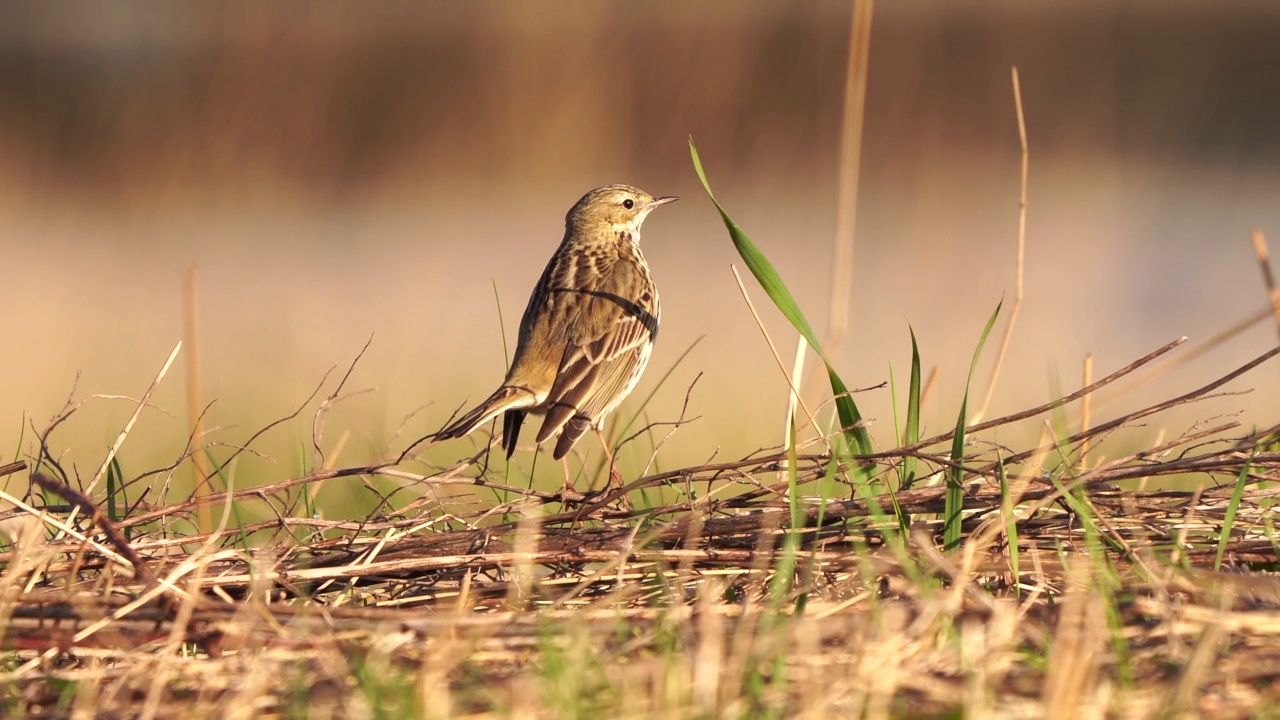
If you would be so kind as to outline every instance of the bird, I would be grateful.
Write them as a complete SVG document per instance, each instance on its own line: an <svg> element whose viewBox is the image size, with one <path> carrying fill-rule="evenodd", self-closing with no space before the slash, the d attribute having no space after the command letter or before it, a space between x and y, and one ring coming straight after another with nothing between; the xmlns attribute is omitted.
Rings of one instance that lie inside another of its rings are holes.
<svg viewBox="0 0 1280 720"><path fill-rule="evenodd" d="M516 448L521 426L527 415L545 416L535 439L539 446L558 434L552 458L562 460L586 431L592 428L600 438L612 468L612 455L602 435L603 421L635 387L649 360L659 326L660 310L658 293L639 245L641 227L651 210L678 200L675 196L655 197L631 185L613 184L590 190L566 214L564 237L535 285L521 320L516 351L504 381L492 395L437 433L436 440L459 438L503 414L502 447L510 459Z"/></svg>

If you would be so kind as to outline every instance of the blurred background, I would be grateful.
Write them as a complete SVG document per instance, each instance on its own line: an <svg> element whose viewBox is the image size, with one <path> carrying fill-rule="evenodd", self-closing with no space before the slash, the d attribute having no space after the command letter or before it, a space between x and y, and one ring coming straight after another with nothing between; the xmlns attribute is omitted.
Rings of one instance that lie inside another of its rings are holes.
<svg viewBox="0 0 1280 720"><path fill-rule="evenodd" d="M662 467L735 457L780 442L787 386L739 295L728 266L738 258L690 166L687 138L694 137L719 198L780 269L817 327L827 322L851 2L580 2L537 3L5 3L0 6L0 233L5 267L0 364L0 451L20 458L70 394L141 395L182 333L181 274L198 267L201 372L211 438L234 445L301 404L332 366L344 370L372 334L372 344L346 388L371 390L334 408L326 424L328 447L349 433L339 464L350 464L438 428L454 410L494 389L530 289L562 234L564 212L590 187L621 181L685 199L648 219L643 245L663 296L663 330L647 375L620 416L627 419L656 387L648 419L674 420L696 375L687 415L700 417L671 438L660 457ZM873 19L854 267L852 327L835 360L850 387L906 378L913 325L927 366L942 369L925 421L934 433L953 424L974 344L996 302L1013 301L1020 156L1009 68L1019 66L1030 146L1025 300L989 417L1022 409L1078 387L1084 354L1094 353L1096 378L1183 334L1200 341L1268 306L1248 234L1256 227L1280 239L1280 7L1270 2L1009 2L880 2ZM1276 328L1266 321L1174 372L1093 409L1096 422L1222 375L1276 344ZM142 419L120 454L129 477L180 454L188 428L179 361ZM90 476L133 408L124 400L94 400L54 436L53 451ZM1209 415L1241 412L1244 425L1274 423L1278 367L1267 364L1229 389L1257 389L1158 419L1148 430L1178 433ZM310 410L260 441L273 477L298 469L310 439ZM878 444L893 445L889 390L858 396ZM788 362L795 336L757 290L754 297ZM431 451L442 463L473 452L467 439ZM1003 318L977 377L984 388ZM635 445L624 460L637 472L649 453ZM658 380L702 337L660 388ZM395 441L403 417L420 408Z"/></svg>

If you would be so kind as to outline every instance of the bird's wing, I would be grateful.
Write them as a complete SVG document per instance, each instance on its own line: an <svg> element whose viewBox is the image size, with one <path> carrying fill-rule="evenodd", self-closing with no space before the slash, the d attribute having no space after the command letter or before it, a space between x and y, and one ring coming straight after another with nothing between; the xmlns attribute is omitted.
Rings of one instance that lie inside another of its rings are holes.
<svg viewBox="0 0 1280 720"><path fill-rule="evenodd" d="M552 457L558 459L566 455L581 436L605 413L609 412L631 388L647 362L650 348L643 344L633 348L610 361L595 366L597 371L591 393L577 412L567 415ZM548 420L552 419L549 412Z"/></svg>
<svg viewBox="0 0 1280 720"><path fill-rule="evenodd" d="M598 281L592 282L583 274L573 279L581 282L550 287L558 305L567 311L562 317L565 334L565 345L554 384L545 401L547 415L536 441L543 442L576 417L575 437L568 441L569 446L612 401L629 388L632 379L647 358L648 346L657 330L658 308L656 293L646 272L634 259L623 256L605 272L591 274Z"/></svg>

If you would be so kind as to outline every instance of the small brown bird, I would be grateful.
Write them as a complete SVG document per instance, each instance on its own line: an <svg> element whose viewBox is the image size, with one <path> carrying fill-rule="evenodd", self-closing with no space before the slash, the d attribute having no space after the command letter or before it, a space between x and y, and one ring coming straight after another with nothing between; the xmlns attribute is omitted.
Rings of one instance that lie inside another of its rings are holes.
<svg viewBox="0 0 1280 720"><path fill-rule="evenodd" d="M508 457L514 452L522 422L527 414L546 415L535 441L539 444L560 433L552 456L560 461L589 427L600 433L604 419L633 390L647 364L659 324L659 298L639 245L641 225L652 209L679 199L675 197L656 197L629 185L610 185L587 192L567 213L565 236L534 289L522 318L515 357L503 383L488 399L437 434L436 439L460 438L504 412L503 445Z"/></svg>

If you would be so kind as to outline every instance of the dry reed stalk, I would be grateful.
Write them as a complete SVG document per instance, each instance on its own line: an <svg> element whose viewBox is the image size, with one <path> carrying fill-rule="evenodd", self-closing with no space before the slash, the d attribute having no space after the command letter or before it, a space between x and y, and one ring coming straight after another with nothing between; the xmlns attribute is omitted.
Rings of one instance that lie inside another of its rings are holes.
<svg viewBox="0 0 1280 720"><path fill-rule="evenodd" d="M927 405L928 401L931 397L940 376L940 366L934 366L931 370L923 386L920 401L920 410L922 415Z"/></svg>
<svg viewBox="0 0 1280 720"><path fill-rule="evenodd" d="M871 31L874 8L873 0L854 0L850 27L842 111L836 228L833 246L830 316L823 348L833 357L837 353L847 332L851 297L858 195Z"/></svg>
<svg viewBox="0 0 1280 720"><path fill-rule="evenodd" d="M1011 70L1011 74L1021 151L1021 163L1017 241L1017 257L1015 273L1015 297L996 357L981 406L972 417L972 422L977 423L984 417L990 405L998 379L1024 297L1024 276L1027 204L1027 185L1029 170L1029 152L1018 70L1015 65Z"/></svg>
<svg viewBox="0 0 1280 720"><path fill-rule="evenodd" d="M1277 288L1274 276L1269 260L1269 252L1264 235L1261 230L1254 230L1251 236L1253 246L1263 276L1264 284L1268 294L1269 303L1276 320L1277 332L1280 333L1280 289Z"/></svg>
<svg viewBox="0 0 1280 720"><path fill-rule="evenodd" d="M853 0L846 60L839 143L839 164L837 186L836 226L833 239L828 324L822 346L828 357L835 358L848 331L850 307L852 303L852 285L861 152L864 133L866 95L871 33L874 10L874 0ZM798 385L802 404L804 396L813 396L804 383ZM809 418L816 432L821 434L820 427Z"/></svg>
<svg viewBox="0 0 1280 720"><path fill-rule="evenodd" d="M213 471L206 453L204 438L204 408L199 348L198 303L198 271L194 262L186 268L183 276L182 291L183 342L187 350L184 360L186 401L189 436L193 439L190 455L195 476L195 497L202 498L212 493L211 479ZM208 532L212 526L211 510L206 503L201 502L197 507L197 527L202 532Z"/></svg>

